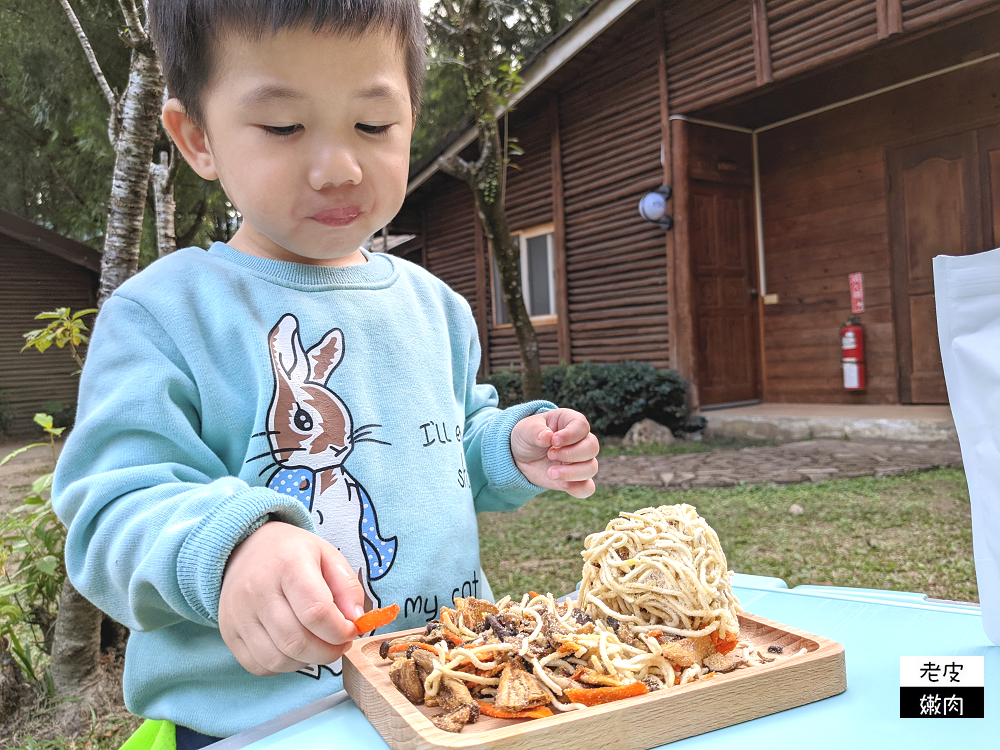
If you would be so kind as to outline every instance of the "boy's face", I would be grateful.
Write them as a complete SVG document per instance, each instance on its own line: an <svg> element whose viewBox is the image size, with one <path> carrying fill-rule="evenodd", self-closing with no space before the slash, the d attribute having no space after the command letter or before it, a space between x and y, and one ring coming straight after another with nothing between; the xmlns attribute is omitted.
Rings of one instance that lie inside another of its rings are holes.
<svg viewBox="0 0 1000 750"><path fill-rule="evenodd" d="M214 73L201 98L205 129L195 128L176 99L164 106L164 124L192 167L205 179L219 179L230 200L242 212L243 222L230 244L243 252L267 258L327 265L344 265L364 262L358 250L364 239L391 221L404 201L413 121L402 46L394 35L378 32L352 38L304 29L283 30L253 41L236 34L224 34L213 51Z"/></svg>

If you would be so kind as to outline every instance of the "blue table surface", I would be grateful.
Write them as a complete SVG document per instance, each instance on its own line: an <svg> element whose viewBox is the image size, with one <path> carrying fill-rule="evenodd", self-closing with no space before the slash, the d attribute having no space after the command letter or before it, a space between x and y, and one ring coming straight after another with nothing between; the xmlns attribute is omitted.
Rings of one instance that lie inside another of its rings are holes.
<svg viewBox="0 0 1000 750"><path fill-rule="evenodd" d="M923 594L804 585L789 590L781 579L736 574L733 587L746 611L840 642L845 648L848 682L847 692L817 702L670 744L671 750L730 748L800 749L806 741L810 749L835 748L898 748L912 742L912 747L958 747L971 743L974 748L1000 747L1000 648L994 647L984 634L979 607L927 599ZM899 719L899 657L904 655L927 656L981 655L985 657L985 719ZM388 747L357 706L350 699L251 743L231 745L258 750L301 750L305 748L376 749ZM608 743L595 740L595 748Z"/></svg>

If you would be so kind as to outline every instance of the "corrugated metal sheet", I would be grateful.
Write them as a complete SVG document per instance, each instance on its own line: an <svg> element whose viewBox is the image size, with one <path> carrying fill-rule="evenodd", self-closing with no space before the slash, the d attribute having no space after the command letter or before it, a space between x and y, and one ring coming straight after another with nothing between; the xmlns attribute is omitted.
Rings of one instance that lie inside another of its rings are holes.
<svg viewBox="0 0 1000 750"><path fill-rule="evenodd" d="M562 96L560 107L566 225L566 244L572 361L647 360L659 366L668 366L667 286L664 233L639 215L636 205L643 194L659 185L662 178L658 80L655 74L657 54L653 33L633 36L630 48L620 56L604 59Z"/></svg>
<svg viewBox="0 0 1000 750"><path fill-rule="evenodd" d="M876 4L870 0L770 0L766 3L772 67L775 78L791 75L816 64L820 59L829 55L844 56L873 45L877 42Z"/></svg>
<svg viewBox="0 0 1000 750"><path fill-rule="evenodd" d="M756 81L750 3L727 0L710 0L671 7L665 14L667 41L667 62L669 97L673 114L689 112L755 87ZM655 70L655 57L646 62L646 75ZM644 34L651 42L653 34Z"/></svg>
<svg viewBox="0 0 1000 750"><path fill-rule="evenodd" d="M60 401L68 406L77 400L78 378L72 375L78 368L68 349L60 350L54 347L41 355L36 350L20 351L24 344L23 333L45 326L45 322L33 320L36 314L63 306L76 310L95 306L95 275L82 267L7 237L0 235L0 366L0 391L4 392L14 412L15 420L10 431L12 436L33 436L42 432L31 420L47 401Z"/></svg>

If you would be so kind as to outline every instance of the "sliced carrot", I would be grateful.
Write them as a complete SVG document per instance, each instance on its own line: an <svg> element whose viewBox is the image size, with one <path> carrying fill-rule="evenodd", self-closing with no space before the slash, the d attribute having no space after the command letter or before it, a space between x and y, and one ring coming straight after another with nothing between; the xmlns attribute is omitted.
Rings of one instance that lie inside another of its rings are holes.
<svg viewBox="0 0 1000 750"><path fill-rule="evenodd" d="M480 713L497 718L511 719L528 718L543 718L554 715L552 710L545 706L518 712L513 712L507 711L497 708L494 704L478 701Z"/></svg>
<svg viewBox="0 0 1000 750"><path fill-rule="evenodd" d="M400 609L397 603L390 606L370 611L357 618L353 622L359 633L363 633L371 631L389 624L398 616Z"/></svg>
<svg viewBox="0 0 1000 750"><path fill-rule="evenodd" d="M395 653L408 650L412 645L426 650L436 654L436 649L431 645L423 643L403 643L401 644L397 644L389 647L388 653Z"/></svg>
<svg viewBox="0 0 1000 750"><path fill-rule="evenodd" d="M462 638L451 633L447 631L444 631L443 634L445 638L449 641L455 646L460 646L465 642Z"/></svg>
<svg viewBox="0 0 1000 750"><path fill-rule="evenodd" d="M530 590L528 591L529 595L532 599L540 596L540 594L534 591Z"/></svg>
<svg viewBox="0 0 1000 750"><path fill-rule="evenodd" d="M571 701L588 706L593 706L641 695L648 693L648 687L643 682L636 682L620 687L580 688L566 689L565 694Z"/></svg>
<svg viewBox="0 0 1000 750"><path fill-rule="evenodd" d="M660 637L662 635L662 631L660 630L654 630L647 633L647 636L655 639L656 638Z"/></svg>
<svg viewBox="0 0 1000 750"><path fill-rule="evenodd" d="M720 639L716 632L709 634L717 652L722 655L725 655L731 652L736 646L738 642L738 636L735 634L730 634L724 639Z"/></svg>

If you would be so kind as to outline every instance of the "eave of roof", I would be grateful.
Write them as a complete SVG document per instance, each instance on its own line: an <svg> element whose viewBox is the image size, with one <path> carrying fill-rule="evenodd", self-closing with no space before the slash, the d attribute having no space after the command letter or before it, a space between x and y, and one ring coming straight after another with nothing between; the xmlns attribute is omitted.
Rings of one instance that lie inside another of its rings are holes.
<svg viewBox="0 0 1000 750"><path fill-rule="evenodd" d="M20 241L99 274L101 269L101 254L96 250L82 243L65 237L13 214L0 210L0 233Z"/></svg>
<svg viewBox="0 0 1000 750"><path fill-rule="evenodd" d="M522 86L511 98L506 109L510 109L523 100L584 48L642 0L597 0L575 19L554 36L551 41L525 64L522 73ZM437 154L429 164L408 182L406 194L409 195L438 171L439 159L454 156L471 144L478 137L478 129L472 126ZM503 115L504 109L498 109L497 116ZM445 140L455 138L452 133Z"/></svg>

